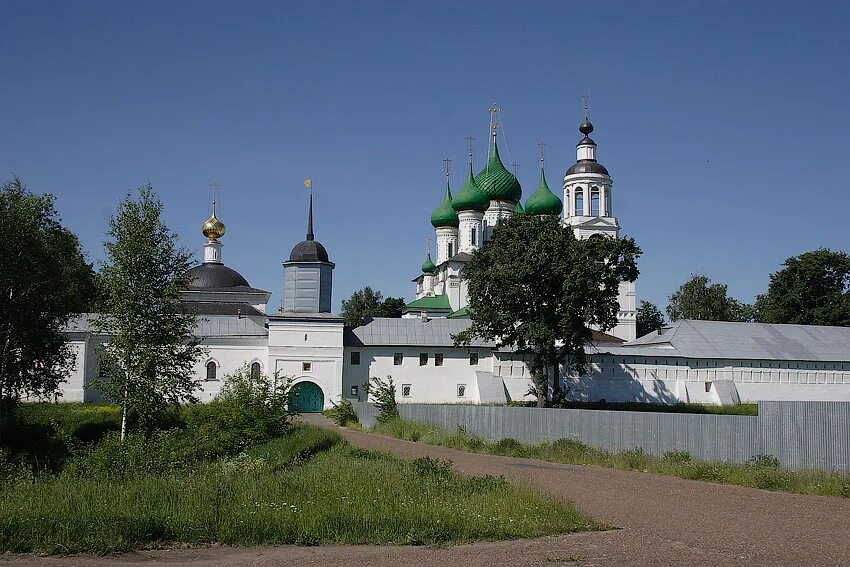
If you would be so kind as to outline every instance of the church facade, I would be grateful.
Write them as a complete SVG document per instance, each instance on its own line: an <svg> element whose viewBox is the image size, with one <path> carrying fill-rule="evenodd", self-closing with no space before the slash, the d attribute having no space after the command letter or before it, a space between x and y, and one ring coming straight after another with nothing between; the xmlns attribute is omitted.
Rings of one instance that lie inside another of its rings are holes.
<svg viewBox="0 0 850 567"><path fill-rule="evenodd" d="M297 391L297 411L321 411L342 398L367 400L363 385L372 377L393 377L400 403L504 403L511 400L529 400L532 382L527 355L480 340L465 348L456 348L451 337L469 326L463 267L474 252L488 241L494 228L514 214L559 215L580 239L599 234L619 238L620 225L613 208L613 179L598 161L590 121L581 123L576 162L567 169L558 196L548 186L541 158L540 184L522 205L519 180L501 164L495 120L491 120L492 131L486 166L474 176L471 147L465 184L454 196L447 181L443 199L430 218L436 232L436 262L429 253L416 279L415 300L406 306L403 318L376 318L357 328L347 328L342 318L332 313L333 262L324 246L315 238L311 196L306 236L282 263L284 302L278 313L268 313L269 291L253 288L244 277L221 260L225 225L213 214L204 224L204 261L188 273L190 283L182 297L185 307L199 316L195 333L207 351L194 370L201 383L198 398L208 402L220 391L225 375L247 366L252 373L292 377ZM635 338L635 284L626 282L620 285L618 325L608 333L594 331L586 376L561 373L569 399L593 401L691 402L717 404L771 400L850 400L850 328L679 321L654 334ZM64 401L98 401L101 395L89 385L98 377L97 346L109 338L92 333L90 322L95 314L83 314L71 321L66 332L77 361L61 391Z"/></svg>

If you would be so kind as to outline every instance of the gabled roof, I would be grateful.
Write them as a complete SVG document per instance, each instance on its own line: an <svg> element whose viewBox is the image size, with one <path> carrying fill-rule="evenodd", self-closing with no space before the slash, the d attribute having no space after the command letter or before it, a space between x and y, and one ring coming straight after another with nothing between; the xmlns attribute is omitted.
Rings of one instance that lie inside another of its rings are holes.
<svg viewBox="0 0 850 567"><path fill-rule="evenodd" d="M375 318L358 328L348 329L345 335L345 346L430 346L451 347L455 344L452 336L467 329L471 323L468 319L433 318L423 322L420 318ZM472 340L471 347L494 347L496 343Z"/></svg>
<svg viewBox="0 0 850 567"><path fill-rule="evenodd" d="M655 333L651 333L621 346L600 348L600 352L623 355L658 356L673 356L691 358L708 358L807 361L850 362L850 328L841 327L685 320L679 320Z"/></svg>
<svg viewBox="0 0 850 567"><path fill-rule="evenodd" d="M460 252L438 264L438 267L451 262L466 263L472 259L472 255L466 252Z"/></svg>
<svg viewBox="0 0 850 567"><path fill-rule="evenodd" d="M470 310L469 306L466 306L453 312L446 317L450 318L468 318L469 316Z"/></svg>

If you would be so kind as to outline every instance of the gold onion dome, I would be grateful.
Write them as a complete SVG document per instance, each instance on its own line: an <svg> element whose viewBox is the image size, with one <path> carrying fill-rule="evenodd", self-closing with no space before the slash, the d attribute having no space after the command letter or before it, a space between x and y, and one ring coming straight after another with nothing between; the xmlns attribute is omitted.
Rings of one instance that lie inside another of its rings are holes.
<svg viewBox="0 0 850 567"><path fill-rule="evenodd" d="M210 239L217 239L223 237L225 233L225 225L215 216L215 212L213 212L212 216L204 222L202 229L203 234Z"/></svg>

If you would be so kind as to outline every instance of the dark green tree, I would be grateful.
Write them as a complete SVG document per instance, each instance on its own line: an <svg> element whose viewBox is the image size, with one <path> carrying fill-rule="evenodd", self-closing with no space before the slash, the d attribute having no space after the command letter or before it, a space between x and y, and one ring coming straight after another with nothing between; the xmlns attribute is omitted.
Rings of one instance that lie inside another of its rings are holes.
<svg viewBox="0 0 850 567"><path fill-rule="evenodd" d="M639 276L636 263L641 251L631 238L617 239L600 237L578 240L571 229L563 226L557 216L516 215L495 230L491 241L474 253L464 270L467 285L472 326L454 338L457 345L469 345L473 338L483 339L531 353L539 407L548 399L548 376L550 370L554 372L553 399L560 397L559 367L566 363L569 369L582 374L586 369L585 346L591 342L591 326L607 331L617 325L619 284L623 281L633 281Z"/></svg>
<svg viewBox="0 0 850 567"><path fill-rule="evenodd" d="M348 300L342 300L342 316L348 325L356 327L364 324L367 317L391 317L396 318L401 317L405 302L403 298L397 298L389 297L384 299L382 293L367 286L360 290L354 292Z"/></svg>
<svg viewBox="0 0 850 567"><path fill-rule="evenodd" d="M660 329L664 326L665 322L664 316L658 307L654 304L648 301L642 300L639 305L636 312L636 332L638 337L640 337Z"/></svg>
<svg viewBox="0 0 850 567"><path fill-rule="evenodd" d="M180 291L187 286L186 272L191 266L192 255L177 244L177 237L161 220L163 206L149 184L139 189L137 199L129 192L110 221L105 247L106 258L98 279L102 288L101 313L94 323L95 330L109 338L99 351L99 371L102 377L96 384L104 394L123 407L121 433L122 441L128 428L128 416L135 416L143 426L150 426L166 409L187 401L195 401L193 393L198 388L198 381L193 375L193 366L203 351L193 335L197 317L185 311L180 301Z"/></svg>
<svg viewBox="0 0 850 567"><path fill-rule="evenodd" d="M37 398L48 398L55 394L75 360L62 332L72 315L86 311L94 294L92 266L86 263L77 237L62 225L54 205L55 199L51 194L35 195L28 191L20 179L16 178L0 186L0 232L4 235L0 250L0 426L3 419L3 411L24 395Z"/></svg>
<svg viewBox="0 0 850 567"><path fill-rule="evenodd" d="M667 313L672 321L683 319L722 321L751 321L753 317L753 310L751 305L740 302L728 296L727 285L712 282L706 275L694 274L675 292L670 297Z"/></svg>
<svg viewBox="0 0 850 567"><path fill-rule="evenodd" d="M786 259L781 270L770 275L770 283L766 293L758 296L755 307L758 322L819 325L850 326L850 257L846 252L819 249Z"/></svg>

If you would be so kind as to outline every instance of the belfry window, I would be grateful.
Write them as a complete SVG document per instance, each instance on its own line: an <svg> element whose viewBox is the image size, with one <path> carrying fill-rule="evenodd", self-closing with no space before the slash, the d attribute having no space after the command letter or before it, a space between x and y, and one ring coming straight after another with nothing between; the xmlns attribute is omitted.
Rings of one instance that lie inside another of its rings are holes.
<svg viewBox="0 0 850 567"><path fill-rule="evenodd" d="M591 216L599 216L600 212L600 192L597 187L593 187L591 191Z"/></svg>
<svg viewBox="0 0 850 567"><path fill-rule="evenodd" d="M450 258L454 256L454 243L450 241L447 245L447 257Z"/></svg>
<svg viewBox="0 0 850 567"><path fill-rule="evenodd" d="M217 364L213 361L209 361L206 365L206 381L217 381Z"/></svg>
<svg viewBox="0 0 850 567"><path fill-rule="evenodd" d="M577 216L584 216L584 198L583 191L577 188L575 196L575 212Z"/></svg>
<svg viewBox="0 0 850 567"><path fill-rule="evenodd" d="M470 233L470 245L474 247L477 243L477 231L476 227L472 227Z"/></svg>

